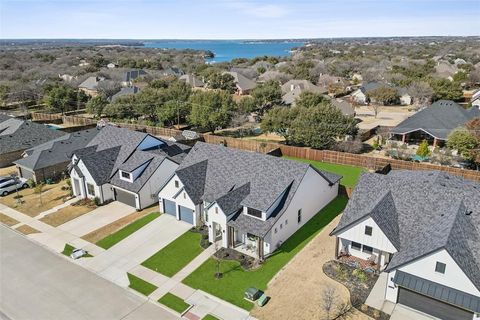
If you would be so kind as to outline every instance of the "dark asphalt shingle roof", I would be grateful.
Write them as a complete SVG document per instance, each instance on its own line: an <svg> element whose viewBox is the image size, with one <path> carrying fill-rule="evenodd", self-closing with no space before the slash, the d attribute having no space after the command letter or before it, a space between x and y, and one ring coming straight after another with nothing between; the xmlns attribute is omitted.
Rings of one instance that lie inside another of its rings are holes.
<svg viewBox="0 0 480 320"><path fill-rule="evenodd" d="M143 70L141 69L139 70L134 70L126 71L124 74L124 80L125 82L129 82L134 80L139 77L146 75L148 74Z"/></svg>
<svg viewBox="0 0 480 320"><path fill-rule="evenodd" d="M386 270L392 270L423 256L441 249L445 249L462 269L476 287L480 289L480 184L447 173L436 171L417 171L397 170L386 175L367 173L363 173L343 214L339 224L332 234L336 235L367 216L372 216L390 240L399 250L393 257Z"/></svg>
<svg viewBox="0 0 480 320"><path fill-rule="evenodd" d="M391 133L398 134L403 134L422 129L433 136L442 140L446 140L449 134L456 128L463 126L468 121L476 117L480 117L480 109L473 107L469 109L464 109L453 101L445 100L439 100L428 107L418 112L405 120L391 130Z"/></svg>
<svg viewBox="0 0 480 320"><path fill-rule="evenodd" d="M36 170L69 161L73 152L83 148L94 138L99 131L100 130L94 128L86 130L70 133L25 151L28 156L25 157L14 162L14 163L31 170Z"/></svg>
<svg viewBox="0 0 480 320"><path fill-rule="evenodd" d="M26 150L67 134L62 131L51 129L44 125L28 121L12 118L10 118L0 123L0 154L4 154L10 152Z"/></svg>
<svg viewBox="0 0 480 320"><path fill-rule="evenodd" d="M139 88L135 86L130 86L132 87L124 87L119 90L121 91L119 91L113 95L112 95L110 100L113 102L117 99L122 96L139 93L138 92L141 90Z"/></svg>
<svg viewBox="0 0 480 320"><path fill-rule="evenodd" d="M282 193L286 192L286 198L282 209L286 208L307 171L311 166L307 164L257 153L234 149L218 145L197 142L180 166L176 172L193 202L197 204L202 201L209 202L219 201L218 203L226 214L230 214L245 206L266 212ZM230 220L229 224L239 226L240 224L250 232L260 236L265 235L282 212L278 212L265 221L255 219L254 223L250 223L245 215L237 215ZM341 177L318 170L329 183L336 183Z"/></svg>

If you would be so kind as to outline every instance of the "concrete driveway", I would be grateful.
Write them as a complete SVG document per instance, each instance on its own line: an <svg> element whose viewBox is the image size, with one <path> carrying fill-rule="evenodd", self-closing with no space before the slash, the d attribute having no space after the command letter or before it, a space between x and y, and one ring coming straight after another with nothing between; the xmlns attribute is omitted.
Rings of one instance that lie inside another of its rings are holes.
<svg viewBox="0 0 480 320"><path fill-rule="evenodd" d="M103 279L20 235L4 226L0 226L0 319L45 319L54 320L58 319L81 320L89 319L96 320L147 319L160 319L171 320L180 318L142 297Z"/></svg>
<svg viewBox="0 0 480 320"><path fill-rule="evenodd" d="M81 264L109 280L125 287L129 284L128 279L126 274L129 270L138 265L181 235L190 229L192 225L181 221L177 221L174 217L164 214L140 229L111 248L92 258L86 259L82 259Z"/></svg>
<svg viewBox="0 0 480 320"><path fill-rule="evenodd" d="M117 201L115 201L106 205L98 207L90 212L70 221L58 226L59 229L80 237L100 228L128 215L135 212L135 208L132 207Z"/></svg>

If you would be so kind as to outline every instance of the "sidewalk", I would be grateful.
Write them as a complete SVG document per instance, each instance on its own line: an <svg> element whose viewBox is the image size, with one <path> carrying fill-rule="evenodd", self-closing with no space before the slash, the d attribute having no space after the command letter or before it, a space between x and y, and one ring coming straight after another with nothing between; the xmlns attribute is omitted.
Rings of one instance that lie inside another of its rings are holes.
<svg viewBox="0 0 480 320"><path fill-rule="evenodd" d="M203 291L194 289L182 283L185 278L200 266L214 254L215 250L215 246L211 245L195 258L187 265L172 277L170 278L140 265L129 270L130 273L158 287L155 291L148 296L149 299L156 301L169 292L179 297L192 306L184 317L191 319L201 319L209 313L221 319L238 320L255 319L249 316L249 312L221 299L211 295Z"/></svg>

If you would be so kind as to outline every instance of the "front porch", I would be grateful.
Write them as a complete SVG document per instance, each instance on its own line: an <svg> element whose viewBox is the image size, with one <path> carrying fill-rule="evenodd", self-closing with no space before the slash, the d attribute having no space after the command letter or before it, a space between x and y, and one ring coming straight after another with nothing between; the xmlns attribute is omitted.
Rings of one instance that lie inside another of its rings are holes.
<svg viewBox="0 0 480 320"><path fill-rule="evenodd" d="M263 260L264 256L264 243L263 238L257 236L252 234L245 231L240 230L231 226L228 226L228 248L231 248L239 252L259 260Z"/></svg>
<svg viewBox="0 0 480 320"><path fill-rule="evenodd" d="M339 261L348 265L355 268L364 270L377 273L376 272L380 271L380 265L376 263L373 259L367 259L367 260L356 257L352 255L345 254L341 254L338 258L338 262Z"/></svg>

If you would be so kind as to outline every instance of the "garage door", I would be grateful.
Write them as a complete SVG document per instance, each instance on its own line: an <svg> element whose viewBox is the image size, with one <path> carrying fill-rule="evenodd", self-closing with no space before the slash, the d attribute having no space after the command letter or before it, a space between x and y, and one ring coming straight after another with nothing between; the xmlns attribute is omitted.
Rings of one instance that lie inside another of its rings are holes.
<svg viewBox="0 0 480 320"><path fill-rule="evenodd" d="M193 210L190 209L182 206L179 206L179 210L180 220L193 224Z"/></svg>
<svg viewBox="0 0 480 320"><path fill-rule="evenodd" d="M445 320L471 320L473 317L473 313L464 310L437 300L406 289L400 287L399 290L398 303L399 303L412 308L431 315L439 318Z"/></svg>
<svg viewBox="0 0 480 320"><path fill-rule="evenodd" d="M115 198L116 200L123 203L136 208L136 204L135 195L121 190L115 189L114 188Z"/></svg>
<svg viewBox="0 0 480 320"><path fill-rule="evenodd" d="M163 203L164 213L171 215L175 217L176 217L176 203L172 201L164 199L163 198Z"/></svg>

